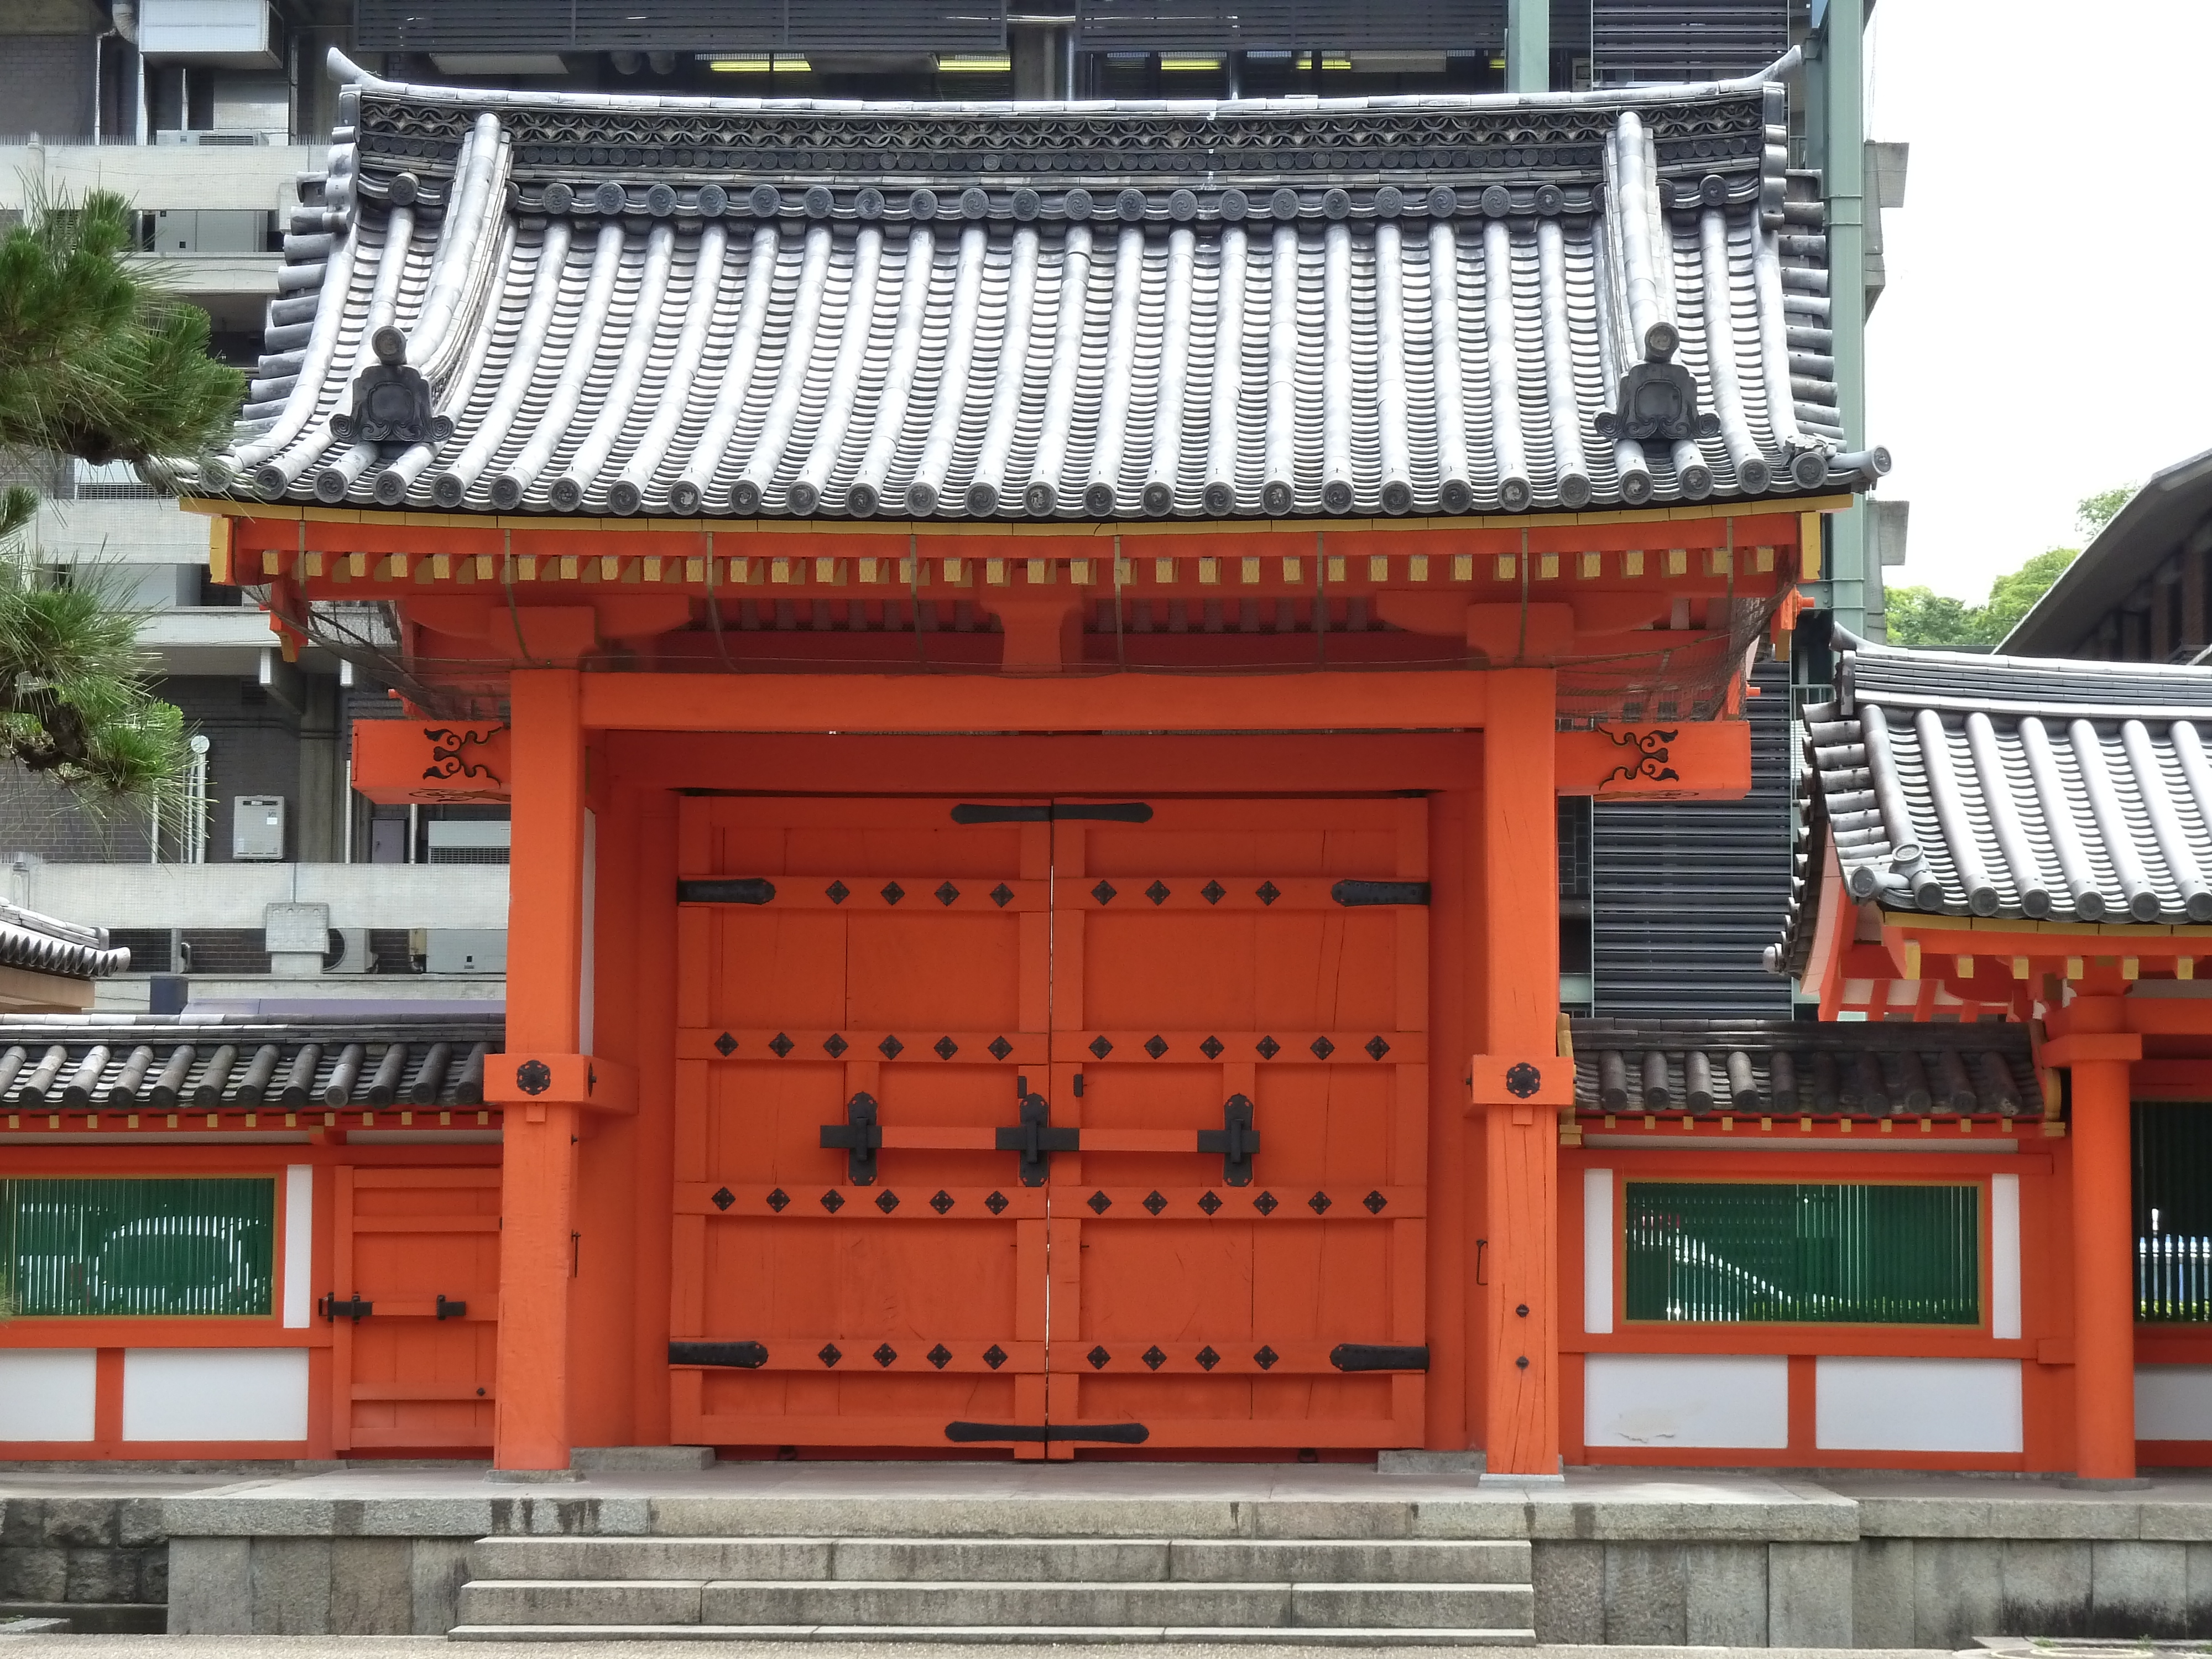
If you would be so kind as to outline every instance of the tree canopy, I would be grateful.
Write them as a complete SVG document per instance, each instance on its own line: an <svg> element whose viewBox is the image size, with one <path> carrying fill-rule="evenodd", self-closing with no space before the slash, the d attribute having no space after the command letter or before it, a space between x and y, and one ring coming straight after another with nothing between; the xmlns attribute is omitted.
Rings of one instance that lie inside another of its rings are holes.
<svg viewBox="0 0 2212 1659"><path fill-rule="evenodd" d="M1892 644L1914 647L1994 647L2002 641L2080 553L2078 546L2047 549L1993 581L1988 599L1978 605L1917 585L1890 588L1884 598L1887 638ZM2076 521L2084 542L2094 537L2132 497L2136 486L2118 486L2084 498L2077 506Z"/></svg>
<svg viewBox="0 0 2212 1659"><path fill-rule="evenodd" d="M100 191L75 204L40 201L0 237L0 450L105 461L203 458L223 442L244 392L244 375L210 356L207 314L172 298L133 254L137 216L124 198ZM85 786L94 803L155 803L180 787L190 757L181 713L147 690L148 659L136 644L140 616L120 603L103 572L78 567L58 580L15 541L37 513L36 492L18 484L0 494L0 757L64 784Z"/></svg>

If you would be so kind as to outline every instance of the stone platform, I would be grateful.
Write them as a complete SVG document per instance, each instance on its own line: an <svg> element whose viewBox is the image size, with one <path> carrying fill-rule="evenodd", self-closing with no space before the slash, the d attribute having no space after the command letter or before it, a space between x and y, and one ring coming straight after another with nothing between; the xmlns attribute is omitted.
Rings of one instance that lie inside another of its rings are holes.
<svg viewBox="0 0 2212 1659"><path fill-rule="evenodd" d="M2212 1477L2160 1480L2143 1491L2080 1492L2050 1480L2003 1477L1576 1471L1561 1486L1483 1485L1467 1472L1389 1473L1355 1465L817 1463L728 1463L690 1469L594 1468L573 1484L516 1485L488 1480L483 1466L289 1468L191 1473L0 1468L0 1604L66 1601L70 1583L97 1583L100 1552L138 1553L112 1581L150 1602L151 1556L166 1543L167 1628L176 1633L441 1634L460 1624L478 1540L540 1539L1126 1540L1330 1542L1525 1540L1534 1639L1544 1644L1954 1649L2001 1635L2212 1635Z"/></svg>

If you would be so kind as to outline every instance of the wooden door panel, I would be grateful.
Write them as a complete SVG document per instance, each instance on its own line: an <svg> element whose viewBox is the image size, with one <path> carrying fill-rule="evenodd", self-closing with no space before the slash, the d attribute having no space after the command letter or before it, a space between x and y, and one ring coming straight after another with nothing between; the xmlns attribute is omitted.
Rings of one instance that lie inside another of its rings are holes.
<svg viewBox="0 0 2212 1659"><path fill-rule="evenodd" d="M727 799L685 803L684 878L763 878L763 902L686 905L679 929L682 975L695 979L678 1042L676 1340L757 1343L757 1364L677 1367L672 1379L678 1434L715 1443L945 1448L949 1422L1042 1420L1045 1194L1019 1184L1017 1154L997 1148L997 1132L1018 1121L1022 1079L1031 1070L1042 1087L1048 1054L1048 824L957 824L946 801ZM872 1180L856 1165L853 1132L865 1106L875 1139Z"/></svg>
<svg viewBox="0 0 2212 1659"><path fill-rule="evenodd" d="M496 1169L340 1169L337 1184L337 1299L366 1302L373 1310L362 1319L335 1319L333 1440L339 1448L468 1449L491 1445L495 1396L500 1173Z"/></svg>
<svg viewBox="0 0 2212 1659"><path fill-rule="evenodd" d="M1347 1345L1400 1352L1421 1349L1426 1052L1425 814L1419 801L1158 802L1149 823L1055 825L1054 1082L1082 1133L1082 1156L1055 1165L1051 1191L1053 1251L1079 1260L1065 1297L1054 1285L1052 1405L1055 1421L1143 1423L1149 1450L1188 1447L1379 1447L1419 1443L1420 1373L1341 1369ZM1197 1130L1221 1131L1231 1098L1249 1102L1258 1142L1248 1175L1195 1145Z"/></svg>

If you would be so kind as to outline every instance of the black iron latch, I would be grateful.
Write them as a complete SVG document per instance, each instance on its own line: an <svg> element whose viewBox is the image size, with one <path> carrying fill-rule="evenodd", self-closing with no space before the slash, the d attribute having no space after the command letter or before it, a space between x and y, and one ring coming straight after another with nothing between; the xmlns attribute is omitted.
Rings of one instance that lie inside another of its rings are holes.
<svg viewBox="0 0 2212 1659"><path fill-rule="evenodd" d="M1079 1425L1008 1425L956 1421L946 1424L945 1433L947 1440L962 1443L987 1442L1052 1443L1087 1442L1139 1445L1149 1439L1149 1427L1140 1423Z"/></svg>
<svg viewBox="0 0 2212 1659"><path fill-rule="evenodd" d="M1329 1363L1340 1371L1426 1371L1429 1367L1429 1349L1424 1346L1393 1346L1359 1344L1339 1344L1329 1353Z"/></svg>
<svg viewBox="0 0 2212 1659"><path fill-rule="evenodd" d="M1253 1158L1259 1148L1260 1138L1255 1127L1255 1106L1249 1097L1240 1093L1231 1096L1224 1104L1224 1127L1220 1130L1199 1130L1196 1135L1196 1149L1201 1152L1219 1152L1224 1158L1224 1182L1237 1187L1249 1185L1253 1178Z"/></svg>
<svg viewBox="0 0 2212 1659"><path fill-rule="evenodd" d="M672 1340L668 1346L668 1363L672 1366L708 1366L757 1370L765 1364L769 1355L765 1345L755 1340L736 1341Z"/></svg>
<svg viewBox="0 0 2212 1659"><path fill-rule="evenodd" d="M848 1150L848 1178L854 1185L873 1185L878 1174L877 1154L882 1145L882 1132L878 1121L878 1102L866 1091L857 1092L847 1103L846 1124L821 1126L819 1144L823 1148Z"/></svg>
<svg viewBox="0 0 2212 1659"><path fill-rule="evenodd" d="M435 1318L439 1321L463 1318L466 1316L467 1305L465 1300L450 1300L440 1293L435 1299Z"/></svg>
<svg viewBox="0 0 2212 1659"><path fill-rule="evenodd" d="M701 903L764 905L773 902L777 892L773 882L763 878L681 880L678 884L678 903Z"/></svg>
<svg viewBox="0 0 2212 1659"><path fill-rule="evenodd" d="M337 1317L347 1317L356 1322L373 1313L374 1304L356 1294L341 1303L331 1291L318 1302L318 1312L327 1321L334 1322Z"/></svg>
<svg viewBox="0 0 2212 1659"><path fill-rule="evenodd" d="M1431 901L1431 884L1427 882L1359 879L1343 879L1333 884L1330 898L1338 905L1346 907L1394 905L1428 905Z"/></svg>
<svg viewBox="0 0 2212 1659"><path fill-rule="evenodd" d="M995 1136L995 1150L1016 1152L1019 1156L1018 1177L1024 1187L1042 1186L1048 1176L1051 1152L1079 1151L1079 1129L1051 1127L1049 1104L1045 1097L1027 1091L1025 1078L1020 1079L1019 1120L1017 1126L998 1127Z"/></svg>

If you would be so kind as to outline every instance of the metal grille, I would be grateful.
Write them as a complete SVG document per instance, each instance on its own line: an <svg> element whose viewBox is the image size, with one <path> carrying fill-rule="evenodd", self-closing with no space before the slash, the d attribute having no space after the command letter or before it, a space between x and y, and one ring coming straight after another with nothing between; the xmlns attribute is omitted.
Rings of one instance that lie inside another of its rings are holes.
<svg viewBox="0 0 2212 1659"><path fill-rule="evenodd" d="M275 1182L266 1178L220 1179L21 1179L0 1182L0 1262L6 1271L5 1301L17 1316L263 1316L271 1312Z"/></svg>
<svg viewBox="0 0 2212 1659"><path fill-rule="evenodd" d="M1785 921L1791 862L1787 664L1766 663L1753 672L1751 683L1763 694L1747 702L1753 747L1753 787L1741 801L1597 805L1592 817L1595 1013L1620 1018L1719 1017L1789 1018L1793 998L1788 980L1765 973L1761 955Z"/></svg>
<svg viewBox="0 0 2212 1659"><path fill-rule="evenodd" d="M1600 85L1716 79L1747 74L1766 66L1786 52L1789 43L1788 0L1691 0L1686 4L1662 0L1594 0L1589 11L1594 76Z"/></svg>
<svg viewBox="0 0 2212 1659"><path fill-rule="evenodd" d="M1079 46L1093 50L1200 51L1334 49L1350 51L1424 51L1462 53L1494 51L1504 44L1505 0L1082 0L1079 11Z"/></svg>
<svg viewBox="0 0 2212 1659"><path fill-rule="evenodd" d="M998 51L1005 46L1005 0L355 0L355 43L362 51L461 52L860 50L872 52Z"/></svg>
<svg viewBox="0 0 2212 1659"><path fill-rule="evenodd" d="M2137 1281L2137 1318L2159 1322L2212 1322L2212 1105L2192 1103L2137 1103L2133 1110L2134 1200Z"/></svg>
<svg viewBox="0 0 2212 1659"><path fill-rule="evenodd" d="M1729 1182L1631 1183L1626 1188L1626 1304L1628 1319L1669 1322L1785 1322L1973 1325L1979 1323L1979 1188L1971 1185L1832 1185Z"/></svg>

